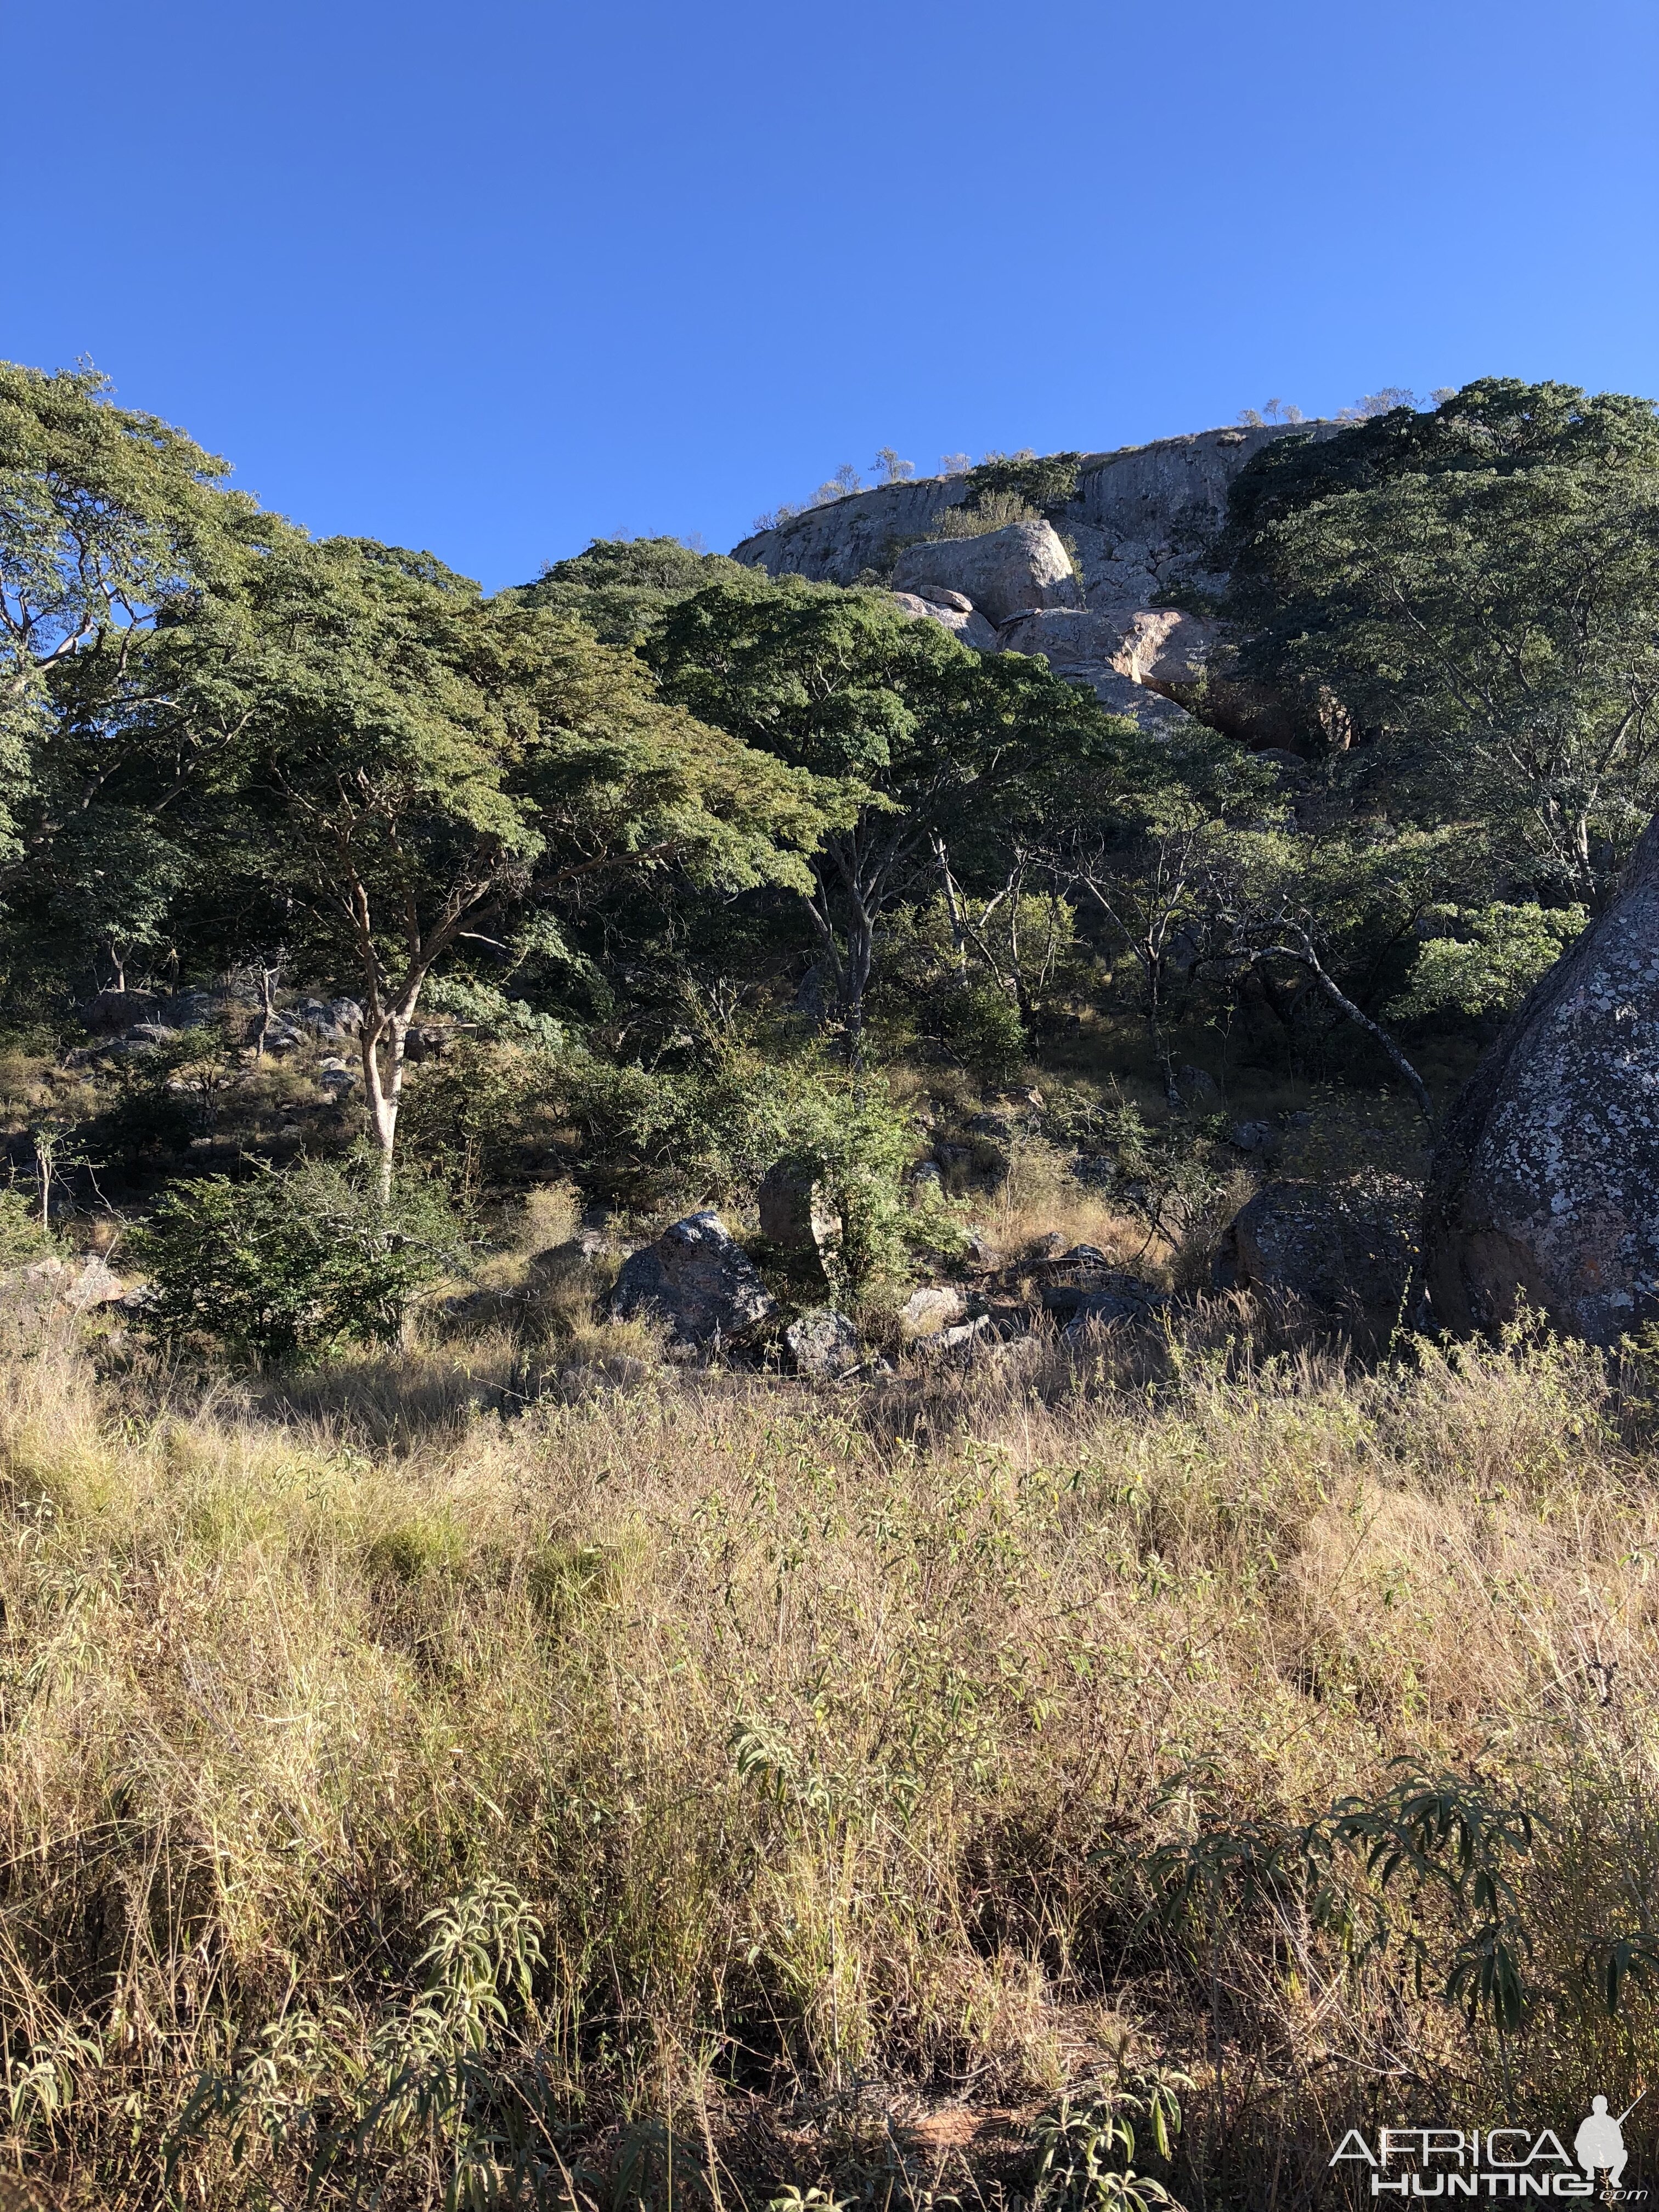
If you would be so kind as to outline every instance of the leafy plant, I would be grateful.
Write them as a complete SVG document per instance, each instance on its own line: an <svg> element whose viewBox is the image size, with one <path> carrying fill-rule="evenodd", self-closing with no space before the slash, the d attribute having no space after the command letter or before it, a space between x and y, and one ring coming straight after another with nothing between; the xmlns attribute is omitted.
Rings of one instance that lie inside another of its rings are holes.
<svg viewBox="0 0 1659 2212"><path fill-rule="evenodd" d="M1513 905L1499 902L1479 909L1449 908L1436 917L1449 927L1447 933L1426 938L1412 967L1408 988L1387 1010L1398 1019L1449 1011L1471 1015L1510 1012L1589 923L1589 910L1579 903L1548 909L1533 902ZM1467 934L1450 934L1450 927L1462 929Z"/></svg>
<svg viewBox="0 0 1659 2212"><path fill-rule="evenodd" d="M0 1185L0 1268L15 1267L41 1256L52 1249L52 1237L41 1224L38 1203L29 1193L14 1184Z"/></svg>
<svg viewBox="0 0 1659 2212"><path fill-rule="evenodd" d="M395 1341L410 1298L453 1258L459 1240L454 1221L432 1186L403 1187L383 1203L359 1159L344 1167L312 1164L283 1175L262 1164L246 1182L217 1176L173 1188L133 1243L134 1255L149 1274L155 1297L143 1316L145 1327L166 1338L213 1341L255 1361L305 1364L343 1343Z"/></svg>
<svg viewBox="0 0 1659 2212"><path fill-rule="evenodd" d="M1170 2069L1156 2074L1140 2096L1115 2086L1094 2085L1076 2096L1063 2096L1053 2112L1036 2121L1033 2131L1038 2151L1033 2201L1039 2212L1144 2212L1175 2203L1164 2184L1132 2168L1136 2146L1134 2118L1143 2116L1159 2157L1168 2161L1182 2123L1178 2092L1192 2087L1188 2076Z"/></svg>

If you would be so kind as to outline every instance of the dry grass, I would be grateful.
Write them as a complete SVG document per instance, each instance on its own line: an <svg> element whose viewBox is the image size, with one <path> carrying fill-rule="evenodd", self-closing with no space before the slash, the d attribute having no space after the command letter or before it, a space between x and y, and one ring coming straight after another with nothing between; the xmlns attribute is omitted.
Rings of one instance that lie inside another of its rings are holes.
<svg viewBox="0 0 1659 2212"><path fill-rule="evenodd" d="M1614 2020L1596 1992L1595 1944L1638 1925L1659 1867L1658 1508L1638 1417L1589 1356L1546 1346L1358 1375L1313 1354L1252 1357L1218 1315L1133 1358L1110 1335L1079 1369L1032 1350L980 1375L918 1374L860 1398L708 1375L481 1412L478 1351L346 1367L297 1398L192 1395L155 1376L101 1384L68 1340L10 1364L0 1426L9 1526L0 1559L0 1990L9 2160L72 2206L238 2205L358 2200L657 2203L674 2187L728 2208L821 2180L870 2200L1006 2188L929 2109L965 2102L1014 2131L1056 2090L1088 2075L1183 2062L1199 2078L1176 2183L1191 2202L1313 2202L1322 2130L1410 2101L1437 2116L1544 2113L1659 2061L1652 1998L1634 1986ZM1208 1915L1158 1922L1150 1853L1254 1822L1277 1833L1352 1793L1376 1796L1401 1755L1525 1796L1551 1820L1516 1869L1538 2000L1515 2033L1466 2026L1438 1995L1464 1930L1425 1896L1425 1995L1386 1956L1354 1971L1293 1905L1217 1891Z"/></svg>

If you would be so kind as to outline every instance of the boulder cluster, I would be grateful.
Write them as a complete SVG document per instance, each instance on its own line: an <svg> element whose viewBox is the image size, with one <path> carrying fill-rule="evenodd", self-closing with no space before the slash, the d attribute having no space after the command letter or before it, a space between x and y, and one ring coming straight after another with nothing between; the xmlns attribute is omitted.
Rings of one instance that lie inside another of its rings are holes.
<svg viewBox="0 0 1659 2212"><path fill-rule="evenodd" d="M1168 603L1216 598L1225 580L1215 564L1230 483L1255 452L1294 426L1273 425L1247 430L1221 429L1079 459L1073 495L1043 515L971 534L971 478L929 478L853 495L759 533L732 549L734 558L776 575L793 574L848 586L882 576L908 613L939 623L977 651L1042 654L1057 672L1090 685L1105 705L1154 729L1180 725L1201 696L1205 718L1264 745L1279 737L1270 703L1227 679L1217 664L1218 630L1206 617ZM1325 426L1310 425L1302 434L1328 435Z"/></svg>

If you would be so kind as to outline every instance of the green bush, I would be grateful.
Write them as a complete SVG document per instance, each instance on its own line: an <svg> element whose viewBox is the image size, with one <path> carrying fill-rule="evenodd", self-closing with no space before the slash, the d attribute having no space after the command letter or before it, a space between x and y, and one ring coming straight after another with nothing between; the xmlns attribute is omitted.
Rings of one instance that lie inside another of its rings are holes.
<svg viewBox="0 0 1659 2212"><path fill-rule="evenodd" d="M724 1043L702 1063L669 1072L617 1064L573 1052L549 1063L547 1082L580 1134L586 1165L641 1202L684 1206L748 1200L770 1166L785 1155L817 1162L842 1220L842 1290L853 1297L902 1263L907 1222L902 1178L920 1149L912 1119L893 1103L879 1078L859 1084L813 1048L780 1058L744 1044Z"/></svg>
<svg viewBox="0 0 1659 2212"><path fill-rule="evenodd" d="M0 1267L15 1267L36 1259L52 1249L52 1239L40 1223L38 1200L28 1191L14 1186L0 1186Z"/></svg>
<svg viewBox="0 0 1659 2212"><path fill-rule="evenodd" d="M523 1181L532 1151L544 1151L550 1132L546 1124L548 1078L546 1054L515 1043L469 1039L457 1044L445 1058L421 1065L408 1077L399 1117L399 1139L408 1156L418 1158L468 1205L486 1192Z"/></svg>
<svg viewBox="0 0 1659 2212"><path fill-rule="evenodd" d="M1030 1054L1030 1047L1018 1011L998 985L986 980L966 978L937 993L932 1001L929 1026L934 1036L951 1057L986 1083L999 1086L1013 1080Z"/></svg>
<svg viewBox="0 0 1659 2212"><path fill-rule="evenodd" d="M155 1294L144 1316L145 1327L169 1339L207 1340L259 1363L307 1364L345 1343L395 1341L411 1297L453 1258L459 1238L448 1209L430 1185L400 1191L383 1207L356 1163L347 1168L311 1164L283 1175L263 1165L246 1182L216 1176L172 1189L131 1246Z"/></svg>

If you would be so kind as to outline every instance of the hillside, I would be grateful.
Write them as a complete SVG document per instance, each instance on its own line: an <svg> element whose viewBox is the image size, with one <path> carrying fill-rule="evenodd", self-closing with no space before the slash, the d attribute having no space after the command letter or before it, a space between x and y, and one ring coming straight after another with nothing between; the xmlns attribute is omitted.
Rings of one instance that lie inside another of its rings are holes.
<svg viewBox="0 0 1659 2212"><path fill-rule="evenodd" d="M428 552L305 534L240 495L184 431L118 409L93 375L0 370L0 1136L5 1944L0 1946L1 2132L19 2183L70 2207L505 2206L825 2212L856 2205L1102 2212L1330 2203L1330 2151L1351 2126L1575 2127L1595 2093L1628 2105L1655 2064L1650 1611L1659 988L1659 426L1645 401L1496 378L1355 422L1212 431L1113 454L1020 455L825 501L713 556L668 539L605 540L492 597Z"/></svg>

